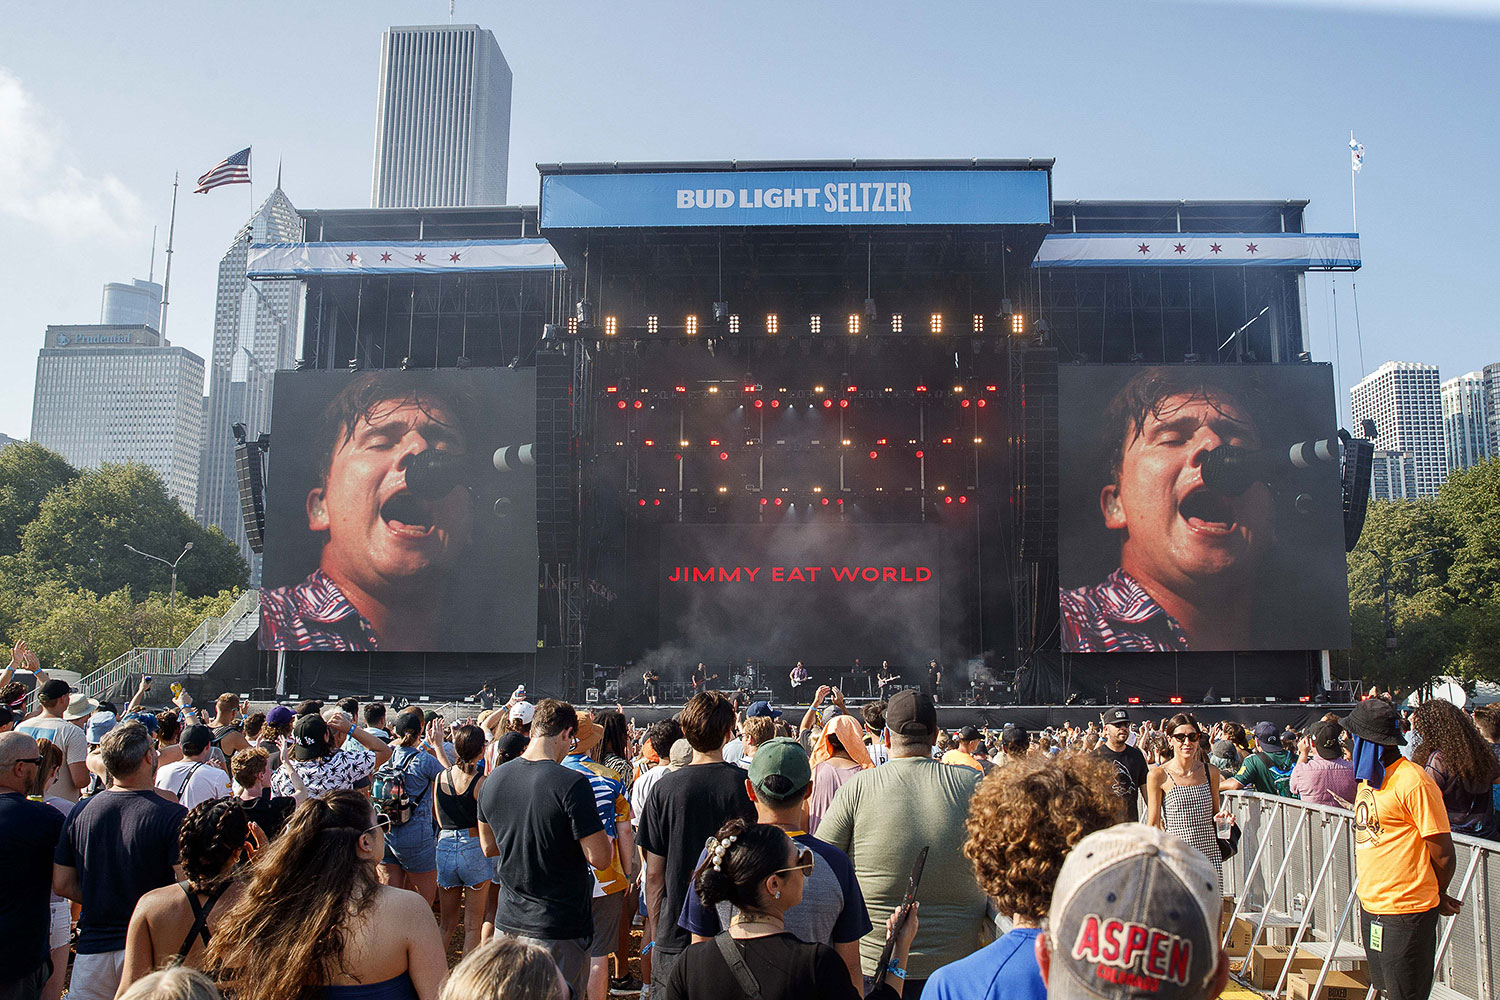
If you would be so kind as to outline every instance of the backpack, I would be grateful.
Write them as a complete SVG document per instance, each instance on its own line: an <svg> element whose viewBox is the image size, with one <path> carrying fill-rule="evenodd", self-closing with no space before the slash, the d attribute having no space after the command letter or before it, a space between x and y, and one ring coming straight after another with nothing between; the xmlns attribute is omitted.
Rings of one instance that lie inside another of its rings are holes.
<svg viewBox="0 0 1500 1000"><path fill-rule="evenodd" d="M377 811L389 817L393 826L399 826L409 821L416 811L417 801L410 796L405 787L407 767L421 751L413 750L399 766L389 762L376 772L372 780L371 795Z"/></svg>
<svg viewBox="0 0 1500 1000"><path fill-rule="evenodd" d="M1256 751L1256 755L1262 762L1270 776L1275 794L1285 797L1295 797L1290 788L1290 777L1295 763L1289 760L1287 768L1283 770L1275 765L1274 759L1262 751Z"/></svg>

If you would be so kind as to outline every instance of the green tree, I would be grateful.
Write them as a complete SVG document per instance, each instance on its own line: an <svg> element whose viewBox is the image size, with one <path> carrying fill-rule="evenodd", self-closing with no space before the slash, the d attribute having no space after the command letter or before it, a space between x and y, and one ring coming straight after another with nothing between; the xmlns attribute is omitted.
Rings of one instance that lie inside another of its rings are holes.
<svg viewBox="0 0 1500 1000"><path fill-rule="evenodd" d="M179 563L178 595L203 596L246 585L249 567L231 542L217 529L206 530L194 522L167 493L159 477L143 465L132 463L91 470L52 492L41 503L36 518L24 528L20 552L23 573L34 586L46 581L58 581L70 589L110 595L124 588L136 594L169 590L170 568L127 550L125 545L174 561L189 541L195 547Z"/></svg>
<svg viewBox="0 0 1500 1000"><path fill-rule="evenodd" d="M38 444L27 442L15 442L0 449L0 554L13 555L19 551L21 535L24 529L36 516L43 500L55 489L76 479L79 473L59 455Z"/></svg>
<svg viewBox="0 0 1500 1000"><path fill-rule="evenodd" d="M72 670L86 674L134 647L129 623L134 613L134 605L128 590L122 589L102 597L81 588L70 588L59 581L49 581L41 586L20 620L18 630L45 667Z"/></svg>

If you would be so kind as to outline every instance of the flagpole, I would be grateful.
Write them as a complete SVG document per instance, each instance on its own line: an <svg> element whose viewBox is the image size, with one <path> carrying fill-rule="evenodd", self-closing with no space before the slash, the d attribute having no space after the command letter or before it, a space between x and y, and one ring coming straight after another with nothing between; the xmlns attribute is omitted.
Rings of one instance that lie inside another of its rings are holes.
<svg viewBox="0 0 1500 1000"><path fill-rule="evenodd" d="M1356 188L1357 172L1354 166L1354 161L1351 155L1351 198L1352 226L1354 231L1358 233L1357 220L1357 201ZM1355 144L1354 132L1351 129L1350 138L1350 145L1351 151L1354 150Z"/></svg>
<svg viewBox="0 0 1500 1000"><path fill-rule="evenodd" d="M165 252L166 258L163 292L160 317L159 332L164 343L166 342L166 330L169 301L170 279L175 231L175 212L176 208L179 182L179 173L174 170L173 198L169 226L169 236Z"/></svg>

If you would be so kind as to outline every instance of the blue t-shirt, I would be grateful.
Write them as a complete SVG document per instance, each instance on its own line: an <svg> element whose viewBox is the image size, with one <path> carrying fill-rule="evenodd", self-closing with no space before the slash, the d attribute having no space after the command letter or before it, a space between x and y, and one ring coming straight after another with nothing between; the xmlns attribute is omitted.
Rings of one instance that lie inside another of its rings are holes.
<svg viewBox="0 0 1500 1000"><path fill-rule="evenodd" d="M1047 993L1035 955L1035 942L1042 930L1035 928L1012 930L997 940L968 956L933 971L923 991L923 1000L1045 1000Z"/></svg>
<svg viewBox="0 0 1500 1000"><path fill-rule="evenodd" d="M804 885L802 901L784 913L785 929L804 942L836 944L860 940L872 927L851 861L843 851L802 831L791 837L797 844L810 848L816 855L814 866ZM732 916L733 906L722 902L717 908L704 906L695 891L689 890L678 921L679 926L693 934L709 937L719 934ZM692 868L695 872L706 856L705 850Z"/></svg>
<svg viewBox="0 0 1500 1000"><path fill-rule="evenodd" d="M48 954L48 919L53 859L65 817L56 809L14 792L0 793L0 853L9 868L6 891L0 894L0 970L0 976L15 977L31 972L45 960Z"/></svg>

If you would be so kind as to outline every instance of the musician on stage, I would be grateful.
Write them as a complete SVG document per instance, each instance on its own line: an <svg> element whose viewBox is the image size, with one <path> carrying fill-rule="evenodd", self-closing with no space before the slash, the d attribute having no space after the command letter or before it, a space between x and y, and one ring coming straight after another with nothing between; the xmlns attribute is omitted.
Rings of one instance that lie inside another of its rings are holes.
<svg viewBox="0 0 1500 1000"><path fill-rule="evenodd" d="M716 679L719 675L709 675L706 664L700 661L692 672L692 685L694 694L702 693L708 689L708 684L711 680Z"/></svg>
<svg viewBox="0 0 1500 1000"><path fill-rule="evenodd" d="M882 701L888 700L889 695L894 691L894 687L900 680L900 672L889 667L888 661L883 660L877 677L878 689L878 698Z"/></svg>
<svg viewBox="0 0 1500 1000"><path fill-rule="evenodd" d="M810 682L810 673L804 666L800 660L798 660L789 675L791 686L794 692L803 684Z"/></svg>
<svg viewBox="0 0 1500 1000"><path fill-rule="evenodd" d="M931 659L927 667L928 683L929 690L935 701L941 697L942 669L936 659Z"/></svg>
<svg viewBox="0 0 1500 1000"><path fill-rule="evenodd" d="M642 675L647 700L650 705L658 705L660 692L660 674L653 668L647 668Z"/></svg>

